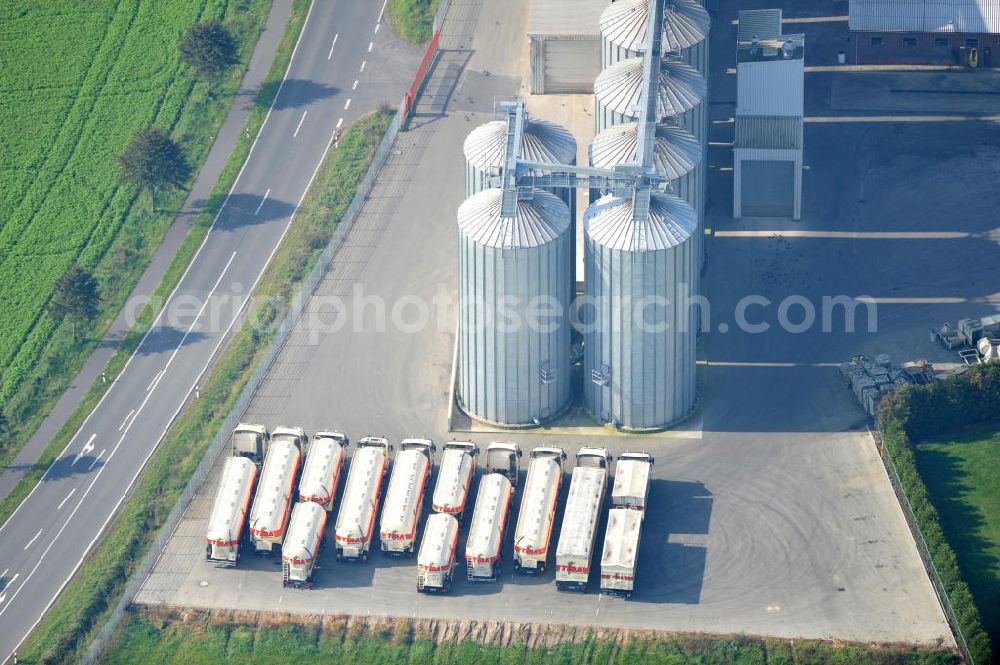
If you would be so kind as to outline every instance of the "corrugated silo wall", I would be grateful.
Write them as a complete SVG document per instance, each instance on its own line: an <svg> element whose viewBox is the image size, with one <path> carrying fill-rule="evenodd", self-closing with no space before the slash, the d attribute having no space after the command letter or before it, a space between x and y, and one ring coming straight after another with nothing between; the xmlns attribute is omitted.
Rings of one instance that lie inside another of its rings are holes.
<svg viewBox="0 0 1000 665"><path fill-rule="evenodd" d="M557 415L566 405L570 396L570 328L567 316L566 294L570 293L570 236L568 232L544 245L530 248L500 249L483 246L460 233L459 395L465 410L478 419L508 425L528 425ZM544 331L528 323L528 311L537 297L547 296L562 306L563 314L554 330ZM505 329L506 315L504 304L512 298L516 301L509 309L522 323L518 329ZM551 381L543 383L543 373Z"/></svg>
<svg viewBox="0 0 1000 665"><path fill-rule="evenodd" d="M587 303L583 310L585 329L584 404L595 416L622 429L638 430L664 427L687 415L694 406L696 395L695 333L687 300L689 289L682 286L690 281L694 248L690 239L672 249L635 253L610 249L586 237L585 242L585 290ZM667 298L669 307L650 308L646 331L641 330L633 314L635 305L644 297ZM592 379L606 371L609 377L608 385L600 385Z"/></svg>

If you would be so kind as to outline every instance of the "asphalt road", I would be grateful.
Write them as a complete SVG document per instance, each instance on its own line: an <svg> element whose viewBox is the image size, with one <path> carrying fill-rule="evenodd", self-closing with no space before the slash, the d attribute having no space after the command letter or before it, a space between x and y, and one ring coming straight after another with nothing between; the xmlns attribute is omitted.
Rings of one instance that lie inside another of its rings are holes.
<svg viewBox="0 0 1000 665"><path fill-rule="evenodd" d="M556 592L551 572L542 578L511 576L507 548L504 578L496 586L465 583L463 566L451 597L429 597L416 593L414 562L374 555L368 565L337 564L325 553L314 591L282 590L276 561L247 556L236 569L219 569L204 560L204 532L218 478L217 470L199 491L136 599L139 604L268 611L641 627L665 630L951 645L946 623L857 405L834 367L853 353L891 352L900 359L938 351L927 344L924 321L955 320L958 305L901 305L880 310L878 334L808 331L793 335L778 329L775 306L754 308L751 319L771 322L770 333L743 333L732 321L737 302L743 295L760 294L777 303L789 293L802 292L814 303L824 294L888 294L897 285L907 296L977 294L995 284L995 244L966 239L955 255L941 241L881 240L776 239L771 222L730 219L732 182L722 148L711 155L713 230L763 230L763 237L716 237L703 283L712 305L713 326L704 339L700 415L667 435L622 436L600 427L495 433L447 431L447 399L454 339L457 256L455 214L463 195L462 139L489 116L494 99L523 93L527 1L505 5L478 0L455 0L445 22L442 54L410 131L401 134L367 204L249 408L249 421L345 431L355 440L369 433L390 437L471 438L483 447L494 439L518 441L524 448L559 444L572 454L583 444L607 446L613 454L642 447L655 453L654 479L638 562L639 590L631 600ZM813 231L914 230L921 210L934 210L944 177L934 165L984 128L910 126L901 134L889 123L828 125L807 125L807 158L811 167L803 221L793 228ZM716 18L713 80L728 85L738 1L732 0ZM978 210L979 196L952 196L954 224L984 231L997 224ZM868 181L888 193L873 213L856 203ZM421 318L413 299L430 304L427 326L409 327ZM987 178L949 192L984 194ZM964 173L974 161L966 153L947 173ZM895 157L889 164L856 152L862 148ZM809 80L810 102L821 103L823 88ZM378 325L378 298L386 304L387 325ZM324 329L340 312L345 320L338 330ZM940 215L931 228L950 230ZM923 184L916 194L903 181Z"/></svg>
<svg viewBox="0 0 1000 665"><path fill-rule="evenodd" d="M197 382L227 334L288 227L290 220L338 129L385 100L394 104L400 99L419 60L412 48L404 47L381 20L384 4L376 1L326 0L313 4L284 81L249 158L204 243L155 324L113 386L33 492L0 529L0 662L16 649L68 582L121 504L127 492L180 409L196 391Z"/></svg>

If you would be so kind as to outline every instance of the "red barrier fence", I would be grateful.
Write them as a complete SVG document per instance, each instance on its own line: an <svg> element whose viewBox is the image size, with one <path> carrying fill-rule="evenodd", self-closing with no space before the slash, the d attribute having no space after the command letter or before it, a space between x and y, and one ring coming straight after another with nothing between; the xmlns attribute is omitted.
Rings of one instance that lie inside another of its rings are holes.
<svg viewBox="0 0 1000 665"><path fill-rule="evenodd" d="M432 63L437 52L441 29L439 26L434 32L413 82L411 86L404 96L403 113L403 127L405 128L412 114L414 104L421 88L424 83Z"/></svg>

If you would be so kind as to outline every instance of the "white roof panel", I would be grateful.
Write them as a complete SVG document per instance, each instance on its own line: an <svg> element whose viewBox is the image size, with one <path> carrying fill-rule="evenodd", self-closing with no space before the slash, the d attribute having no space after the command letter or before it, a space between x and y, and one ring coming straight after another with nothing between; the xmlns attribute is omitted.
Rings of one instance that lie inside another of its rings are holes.
<svg viewBox="0 0 1000 665"><path fill-rule="evenodd" d="M557 548L557 557L571 556L578 557L583 561L590 561L593 536L602 502L606 472L604 468L578 466L574 468L564 514L562 527Z"/></svg>
<svg viewBox="0 0 1000 665"><path fill-rule="evenodd" d="M454 559L459 529L459 525L457 519L451 515L440 513L435 513L428 518L420 545L417 562L419 567L431 570L438 570L448 568Z"/></svg>
<svg viewBox="0 0 1000 665"><path fill-rule="evenodd" d="M596 38L599 34L599 23L602 12L608 4L608 0L530 0L527 35L590 36Z"/></svg>
<svg viewBox="0 0 1000 665"><path fill-rule="evenodd" d="M601 561L602 570L609 567L634 570L642 521L642 512L625 508L614 508L609 511L608 523Z"/></svg>
<svg viewBox="0 0 1000 665"><path fill-rule="evenodd" d="M466 558L496 561L499 556L502 530L506 521L512 489L512 485L506 476L498 473L484 475L480 482L466 547Z"/></svg>
<svg viewBox="0 0 1000 665"><path fill-rule="evenodd" d="M224 545L232 545L238 542L246 514L247 502L256 474L256 466L246 457L230 457L225 463L209 520L206 539Z"/></svg>

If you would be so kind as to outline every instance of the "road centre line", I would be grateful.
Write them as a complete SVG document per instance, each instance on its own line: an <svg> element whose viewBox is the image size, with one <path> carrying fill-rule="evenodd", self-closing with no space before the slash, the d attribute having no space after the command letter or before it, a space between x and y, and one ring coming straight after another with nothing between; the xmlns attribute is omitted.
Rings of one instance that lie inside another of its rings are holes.
<svg viewBox="0 0 1000 665"><path fill-rule="evenodd" d="M352 91L357 89L359 82L358 80L355 80L352 86Z"/></svg>
<svg viewBox="0 0 1000 665"><path fill-rule="evenodd" d="M123 429L131 416L135 413L135 409L132 409L123 421L119 428L118 429L119 432Z"/></svg>
<svg viewBox="0 0 1000 665"><path fill-rule="evenodd" d="M254 214L256 216L258 215L269 195L271 190L272 189L268 188Z"/></svg>
<svg viewBox="0 0 1000 665"><path fill-rule="evenodd" d="M77 488L74 487L70 492L57 507L57 510L61 510L66 502L72 497L75 492Z"/></svg>
<svg viewBox="0 0 1000 665"><path fill-rule="evenodd" d="M349 98L346 103L344 107L344 111L345 110L349 109L352 100Z"/></svg>
<svg viewBox="0 0 1000 665"><path fill-rule="evenodd" d="M9 572L9 568L3 571L3 573L0 573L0 580L1 580L6 577L7 573Z"/></svg>
<svg viewBox="0 0 1000 665"><path fill-rule="evenodd" d="M338 129L342 126L344 118L343 120L342 116L341 118L339 118L336 124L336 128Z"/></svg>
<svg viewBox="0 0 1000 665"><path fill-rule="evenodd" d="M159 370L147 387L146 392L150 391L159 379L160 375L162 374L162 370Z"/></svg>
<svg viewBox="0 0 1000 665"><path fill-rule="evenodd" d="M328 54L328 59L329 61L332 57L333 51L339 37L339 33L337 33L332 41L329 53Z"/></svg>
<svg viewBox="0 0 1000 665"><path fill-rule="evenodd" d="M368 46L367 52L370 53L372 52L373 46L373 42L370 42Z"/></svg>
<svg viewBox="0 0 1000 665"><path fill-rule="evenodd" d="M293 134L293 138L297 137L297 136L307 114L307 110L304 110L299 122Z"/></svg>
<svg viewBox="0 0 1000 665"><path fill-rule="evenodd" d="M92 470L97 463L103 456L106 451L106 449L102 449L101 453L96 457L95 457L87 471Z"/></svg>
<svg viewBox="0 0 1000 665"><path fill-rule="evenodd" d="M359 70L362 74L365 70L367 61L365 60L363 60L360 66L360 70Z"/></svg>
<svg viewBox="0 0 1000 665"><path fill-rule="evenodd" d="M39 538L43 531L43 529L39 529L38 531L32 539L27 543L23 549L26 550Z"/></svg>
<svg viewBox="0 0 1000 665"><path fill-rule="evenodd" d="M374 34L377 34L380 28L381 23L378 23L375 25Z"/></svg>

